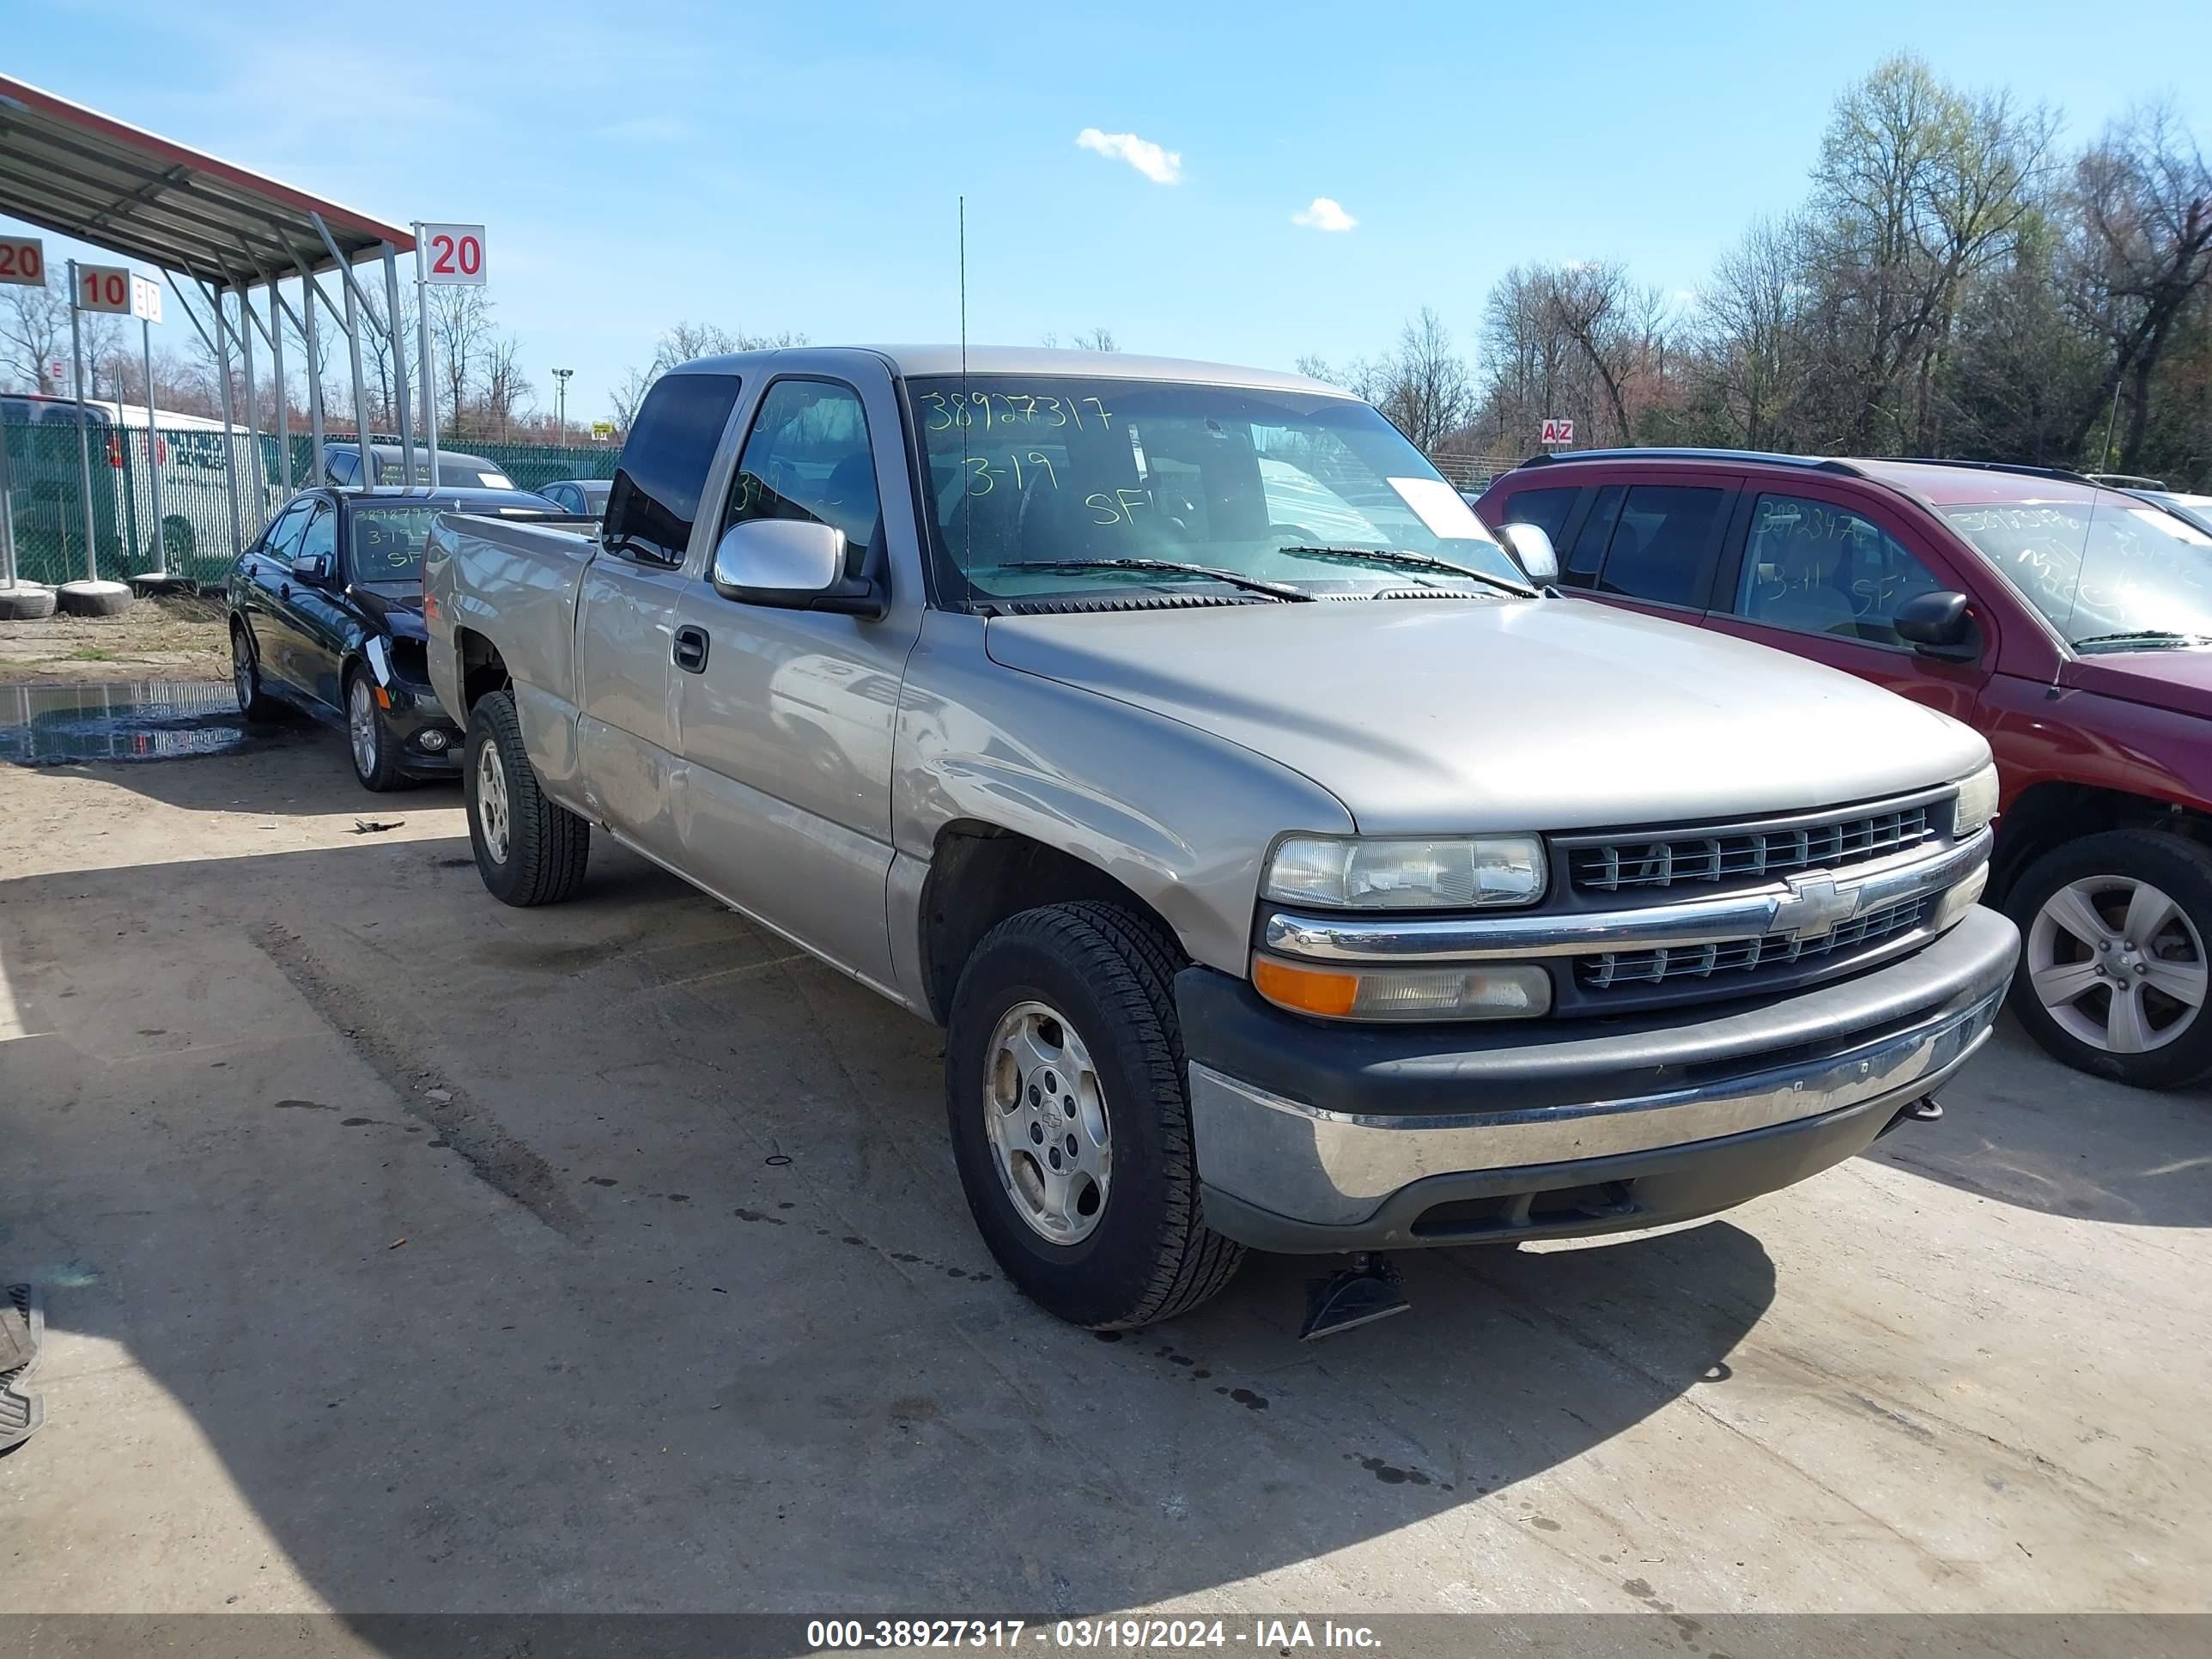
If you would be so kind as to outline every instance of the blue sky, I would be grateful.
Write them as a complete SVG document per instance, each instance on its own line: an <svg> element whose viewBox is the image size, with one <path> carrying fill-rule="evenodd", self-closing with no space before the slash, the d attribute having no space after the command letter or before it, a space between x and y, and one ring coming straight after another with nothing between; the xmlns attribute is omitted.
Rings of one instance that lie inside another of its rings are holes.
<svg viewBox="0 0 2212 1659"><path fill-rule="evenodd" d="M485 222L499 319L517 335L542 403L552 403L551 366L573 367L571 418L604 415L610 388L678 318L834 342L953 338L957 331L955 198L967 196L970 338L1024 344L1104 325L1126 349L1286 367L1304 352L1337 359L1376 351L1425 303L1470 348L1489 284L1517 261L1625 257L1642 280L1689 292L1752 216L1797 203L1832 99L1890 50L1918 50L1944 77L2058 105L2076 142L2142 98L2170 94L2203 142L2212 143L2212 33L2197 5L2142 0L2116 27L2036 0L1850 6L1537 4L853 5L471 4L309 8L15 0L5 56L10 74L388 219ZM1137 151L1156 179L1087 130L1136 137L1180 161ZM1357 224L1335 232L1292 222L1327 197Z"/></svg>

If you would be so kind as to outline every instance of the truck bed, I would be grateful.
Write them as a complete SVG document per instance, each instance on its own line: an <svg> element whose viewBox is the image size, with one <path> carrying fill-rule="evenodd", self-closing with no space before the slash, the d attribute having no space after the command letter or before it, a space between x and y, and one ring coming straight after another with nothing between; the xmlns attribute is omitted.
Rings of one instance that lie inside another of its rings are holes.
<svg viewBox="0 0 2212 1659"><path fill-rule="evenodd" d="M574 527L448 513L439 517L425 544L424 574L430 675L441 704L458 723L466 722L459 636L466 629L498 640L512 678L574 706L574 617L582 574L600 550L598 532L580 520Z"/></svg>

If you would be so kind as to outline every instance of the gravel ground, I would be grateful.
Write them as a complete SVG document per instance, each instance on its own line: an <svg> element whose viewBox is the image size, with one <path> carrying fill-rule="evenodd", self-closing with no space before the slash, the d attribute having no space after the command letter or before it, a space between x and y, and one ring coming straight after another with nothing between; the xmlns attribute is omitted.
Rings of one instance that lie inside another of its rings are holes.
<svg viewBox="0 0 2212 1659"><path fill-rule="evenodd" d="M143 599L121 617L85 618L60 616L33 622L0 622L0 684L52 682L228 679L230 669L222 600L180 594Z"/></svg>

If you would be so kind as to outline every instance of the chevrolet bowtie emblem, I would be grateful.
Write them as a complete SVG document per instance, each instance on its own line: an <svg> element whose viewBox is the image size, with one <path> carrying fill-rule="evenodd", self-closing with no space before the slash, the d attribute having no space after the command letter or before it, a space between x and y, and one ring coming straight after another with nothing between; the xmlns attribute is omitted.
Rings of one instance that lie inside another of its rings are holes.
<svg viewBox="0 0 2212 1659"><path fill-rule="evenodd" d="M1853 918L1859 906L1856 891L1839 890L1832 878L1824 872L1784 877L1788 893L1778 901L1771 929L1805 940L1826 936L1839 923Z"/></svg>

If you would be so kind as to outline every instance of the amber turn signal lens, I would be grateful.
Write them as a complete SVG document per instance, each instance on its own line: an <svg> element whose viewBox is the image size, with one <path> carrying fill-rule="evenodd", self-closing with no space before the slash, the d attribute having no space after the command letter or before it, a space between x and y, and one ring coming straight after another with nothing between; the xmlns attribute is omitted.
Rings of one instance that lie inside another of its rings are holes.
<svg viewBox="0 0 2212 1659"><path fill-rule="evenodd" d="M1265 957L1255 957L1253 964L1254 986L1261 994L1279 1006L1325 1017L1344 1018L1352 1012L1358 992L1358 979L1355 974L1310 969Z"/></svg>

